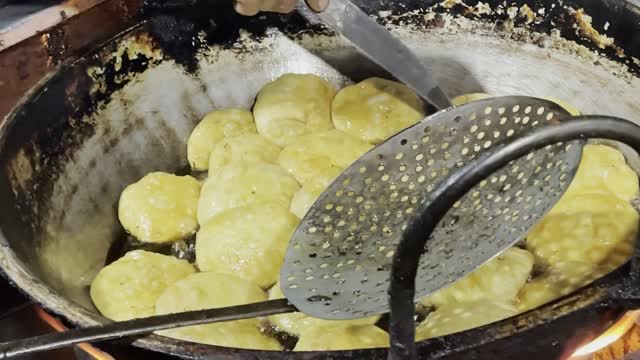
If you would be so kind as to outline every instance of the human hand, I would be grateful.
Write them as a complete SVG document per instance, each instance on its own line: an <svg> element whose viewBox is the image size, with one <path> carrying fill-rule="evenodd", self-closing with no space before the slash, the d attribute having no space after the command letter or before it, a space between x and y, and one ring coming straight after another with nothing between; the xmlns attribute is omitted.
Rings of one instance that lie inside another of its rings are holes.
<svg viewBox="0 0 640 360"><path fill-rule="evenodd" d="M243 15L251 16L256 14L261 11L277 12L282 13L288 13L295 9L298 0L235 0L235 8L237 12ZM311 8L317 11L323 11L327 6L330 0L306 0L307 3ZM305 0L299 0L304 2Z"/></svg>

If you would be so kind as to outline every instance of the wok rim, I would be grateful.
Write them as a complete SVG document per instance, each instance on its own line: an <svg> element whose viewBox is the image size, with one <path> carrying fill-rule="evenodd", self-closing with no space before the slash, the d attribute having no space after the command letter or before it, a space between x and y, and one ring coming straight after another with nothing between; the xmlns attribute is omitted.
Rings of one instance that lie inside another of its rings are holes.
<svg viewBox="0 0 640 360"><path fill-rule="evenodd" d="M436 358L454 354L505 339L535 328L540 325L526 320L533 318L543 322L562 321L562 317L593 306L606 306L614 313L612 318L619 319L628 309L609 303L609 289L617 284L621 277L625 277L630 260L624 265L603 277L565 296L531 310L503 320L457 333L424 340L417 342L418 354L426 357L431 353ZM88 310L62 295L35 275L18 256L7 239L2 228L0 228L0 274L15 288L27 297L47 310L80 327L104 324L111 321L103 316ZM259 359L265 356L269 359L283 358L290 359L321 359L325 358L342 359L357 357L376 359L386 359L388 348L363 349L332 351L308 351L303 352L258 350L224 347L179 340L154 334L150 334L134 341L129 344L140 348L172 355L187 359L203 359L212 356L238 356L249 359ZM94 54L115 41L143 27L147 20L143 20L97 45L77 58L64 60L44 76L24 94L0 122L0 155L4 154L6 142L24 109L40 95L45 92L48 84L57 76L68 70L85 62ZM558 306L591 294L591 301L580 307L573 307L570 312L554 313ZM455 344L455 346L446 346L446 351L431 352L430 344L440 345L445 343ZM489 339L479 336L487 332L502 334ZM504 331L504 327L518 329L511 332ZM609 325L603 324L603 332ZM468 341L473 337L477 341Z"/></svg>

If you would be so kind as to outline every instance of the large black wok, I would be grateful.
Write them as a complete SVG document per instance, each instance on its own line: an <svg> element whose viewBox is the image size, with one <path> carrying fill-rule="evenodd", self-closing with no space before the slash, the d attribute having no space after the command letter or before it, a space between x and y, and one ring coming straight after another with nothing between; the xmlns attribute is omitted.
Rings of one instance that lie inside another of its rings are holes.
<svg viewBox="0 0 640 360"><path fill-rule="evenodd" d="M65 317L73 324L85 326L105 322L91 303L87 289L96 272L122 250L118 248L126 237L116 218L116 202L123 188L150 171L182 171L186 166L186 140L195 123L212 108L234 106L249 107L261 86L285 72L311 72L324 75L338 84L384 73L359 55L354 49L322 28L309 28L300 17L272 15L246 18L234 14L228 1L196 1L147 4L139 18L129 14L135 25L103 44L90 40L81 50L84 55L57 63L61 58L52 53L53 69L17 103L0 125L0 268L10 281L48 309ZM640 8L627 1L589 1L572 5L594 16L594 26L615 39L615 45L601 48L574 28L576 20L567 9L551 1L527 1L540 18L530 23L520 14L509 20L508 12L479 14L459 4L447 9L427 1L362 1L358 4L395 30L422 58L429 59L440 82L449 96L482 91L497 95L551 96L569 101L585 112L617 116L640 122ZM629 309L640 308L636 268L633 261L595 283L549 305L488 326L419 343L418 350L421 357L478 359L559 357L569 355L581 343L597 335ZM289 359L351 358L385 359L387 350L363 350L326 353L282 353L221 348L178 341L153 335L135 340L134 345L188 358ZM638 156L626 146L619 146L634 169L640 172ZM88 22L83 25L87 32L99 31L100 24ZM59 40L59 28L41 36ZM416 10L434 8L430 16ZM487 2L494 10L500 2ZM78 39L66 39L68 47ZM122 29L112 26L113 35Z"/></svg>

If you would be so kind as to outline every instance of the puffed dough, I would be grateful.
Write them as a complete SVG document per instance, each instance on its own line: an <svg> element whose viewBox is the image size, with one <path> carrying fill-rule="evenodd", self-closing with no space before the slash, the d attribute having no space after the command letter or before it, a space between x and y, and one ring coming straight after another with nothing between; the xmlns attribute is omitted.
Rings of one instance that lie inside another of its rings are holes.
<svg viewBox="0 0 640 360"><path fill-rule="evenodd" d="M475 101L491 98L492 96L488 94L484 93L471 93L454 97L456 98L451 99L451 105L458 106ZM553 102L563 108L573 116L580 115L580 112L571 104L565 101L554 98L547 97L542 99Z"/></svg>
<svg viewBox="0 0 640 360"><path fill-rule="evenodd" d="M194 267L186 261L171 257L141 250L136 250L127 253L119 259L102 269L94 279L91 285L90 294L94 304L101 314L110 319L117 321L122 321L155 315L155 304L157 299L167 287L179 280L195 273Z"/></svg>
<svg viewBox="0 0 640 360"><path fill-rule="evenodd" d="M325 326L311 328L301 335L293 351L331 351L375 348L385 348L389 346L389 336L385 331L373 325L351 326L344 326L329 325Z"/></svg>
<svg viewBox="0 0 640 360"><path fill-rule="evenodd" d="M552 211L546 216L532 230L527 237L527 249L535 255L537 263L551 265L563 261L575 261L598 264L611 256L626 257L631 255L638 226L638 212L628 203L610 195L600 194L585 194L566 197L561 198Z"/></svg>
<svg viewBox="0 0 640 360"><path fill-rule="evenodd" d="M300 187L296 180L280 167L276 165L259 162L240 162L228 165L220 169L215 176L207 179L203 186L198 206L198 221L202 225L216 215L226 210L247 205L258 202L277 202L288 208L293 195L298 191Z"/></svg>
<svg viewBox="0 0 640 360"><path fill-rule="evenodd" d="M225 307L259 302L267 300L267 294L255 284L245 280L230 275L207 272L201 272L189 276L173 284L161 294L156 303L156 313L160 315L188 311ZM261 333L259 320L254 318L235 321L185 327L175 329L159 331L158 334L169 337L199 343L236 348L264 350L280 350L281 347L277 340Z"/></svg>
<svg viewBox="0 0 640 360"><path fill-rule="evenodd" d="M313 181L321 185L327 186L340 174L342 170L350 165L373 147L369 144L365 143L343 132L336 130L316 133L299 137L283 149L277 162L303 185Z"/></svg>
<svg viewBox="0 0 640 360"><path fill-rule="evenodd" d="M202 226L197 235L196 246L196 257L198 266L201 271L208 271L220 273L227 273L253 282L263 288L267 288L277 281L279 273L289 241L299 221L294 215L289 212L288 208L276 203L255 203L250 205L227 210L215 216Z"/></svg>
<svg viewBox="0 0 640 360"><path fill-rule="evenodd" d="M580 112L576 107L569 103L563 100L558 99L549 97L545 98L544 99L552 102L558 105L568 112L571 116L576 116L580 115Z"/></svg>
<svg viewBox="0 0 640 360"><path fill-rule="evenodd" d="M622 154L617 150L607 146L597 145L586 145L583 150L583 156L577 173L567 192L541 222L533 228L527 239L527 247L536 255L536 262L549 266L545 273L526 284L521 290L519 296L518 308L522 311L531 309L570 293L624 264L632 254L637 227L638 213L628 202L638 194L638 176L628 167Z"/></svg>
<svg viewBox="0 0 640 360"><path fill-rule="evenodd" d="M353 326L374 325L380 318L380 316L373 316L359 319L349 320L325 320L316 318L300 313L287 313L289 314L274 315L269 317L269 321L276 326L278 330L283 331L298 336L306 333L315 331L315 329L326 326L334 326L338 327L349 326ZM269 290L269 300L282 299L284 295L280 287L279 281Z"/></svg>
<svg viewBox="0 0 640 360"><path fill-rule="evenodd" d="M459 106L472 102L489 98L491 98L491 95L484 93L468 93L470 94L466 94L458 96L452 99L451 100L451 104L454 106Z"/></svg>
<svg viewBox="0 0 640 360"><path fill-rule="evenodd" d="M147 174L137 182L128 186L122 193L119 201L118 214L121 223L125 230L142 242L161 243L179 240L194 233L197 229L197 208L201 185L199 181L189 176L179 176L158 172Z"/></svg>
<svg viewBox="0 0 640 360"><path fill-rule="evenodd" d="M235 137L226 138L217 143L211 153L209 161L209 176L214 176L220 168L230 164L243 161L248 162L257 162L276 163L281 150L278 146L257 134L246 134Z"/></svg>
<svg viewBox="0 0 640 360"><path fill-rule="evenodd" d="M583 149L582 159L577 172L570 186L563 196L571 196L574 194L601 194L612 195L617 197L624 201L629 202L635 198L638 194L639 186L638 176L633 169L628 166L622 153L618 150L608 146L602 145L586 145Z"/></svg>
<svg viewBox="0 0 640 360"><path fill-rule="evenodd" d="M457 281L450 286L439 291L421 300L424 305L429 306L433 305L438 306L459 302L492 301L514 301L519 291L529 278L534 262L534 256L527 251L514 247L506 251L462 279Z"/></svg>
<svg viewBox="0 0 640 360"><path fill-rule="evenodd" d="M235 137L243 134L252 133L256 133L256 127L251 112L246 110L238 109L224 109L211 112L206 115L195 128L188 139L187 148L188 159L189 163L194 170L207 170L209 165L209 158L211 152L219 141L228 137Z"/></svg>
<svg viewBox="0 0 640 360"><path fill-rule="evenodd" d="M603 276L612 270L594 264L577 261L563 261L554 264L541 275L526 284L521 290L518 296L517 306L519 311L522 312L535 308L573 292L579 288L586 285Z"/></svg>
<svg viewBox="0 0 640 360"><path fill-rule="evenodd" d="M258 132L267 139L280 146L285 146L299 136L319 131L327 130L332 128L331 119L331 102L336 92L335 87L323 78L310 74L285 74L262 88L257 97L253 111Z"/></svg>
<svg viewBox="0 0 640 360"><path fill-rule="evenodd" d="M332 103L332 119L336 128L368 143L377 144L382 142L393 135L423 119L425 115L421 99L410 89L404 85L393 81L379 78L369 78L357 84L343 88L335 97Z"/></svg>
<svg viewBox="0 0 640 360"><path fill-rule="evenodd" d="M416 329L416 340L421 340L446 335L463 331L495 322L508 318L517 314L517 310L511 302L499 301L484 301L465 303L452 303L438 307L434 312L430 313L427 317Z"/></svg>
<svg viewBox="0 0 640 360"><path fill-rule="evenodd" d="M291 202L290 211L294 214L300 219L304 219L304 216L311 207L322 193L325 189L325 187L312 184L308 184L303 186L294 196Z"/></svg>

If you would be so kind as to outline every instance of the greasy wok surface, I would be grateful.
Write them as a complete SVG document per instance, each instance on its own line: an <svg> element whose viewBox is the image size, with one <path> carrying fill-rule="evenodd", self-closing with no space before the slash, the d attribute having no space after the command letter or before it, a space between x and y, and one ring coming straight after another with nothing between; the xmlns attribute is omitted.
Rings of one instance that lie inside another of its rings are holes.
<svg viewBox="0 0 640 360"><path fill-rule="evenodd" d="M325 76L336 84L384 73L357 54L354 49L319 27L299 33L306 26L297 15L242 18L232 13L229 5L197 5L205 8L150 4L145 11L148 20L75 62L64 63L58 71L49 75L21 102L0 126L0 184L2 244L0 265L11 280L38 301L77 324L88 325L103 321L88 298L88 284L124 236L116 217L117 200L123 188L152 170L174 172L186 167L185 142L195 123L213 107L249 107L261 86L285 72L311 72ZM396 34L405 40L422 58L433 62L434 71L449 96L473 92L486 92L497 95L547 95L570 100L585 113L599 113L638 120L640 112L636 94L640 93L639 66L631 57L640 53L637 37L633 37L633 15L618 2L610 8L591 3L596 28L608 20L617 46L598 49L604 56L595 55L596 44L575 34L570 16L545 4L531 4L532 9L547 8L539 23L526 24L526 19L517 17L511 23L495 13L480 16L458 6L451 9L435 8L434 12L464 14L458 16L411 14L397 18L383 11L381 19L395 26ZM487 358L510 355L533 356L541 351L558 355L578 344L557 342L569 334L577 341L596 333L619 315L627 302L610 300L610 286L628 275L629 265L568 298L517 317L474 330L420 343L419 352L433 356L455 356L457 351L466 350L465 358ZM214 348L152 336L136 341L136 345L194 358L211 355L245 358L281 358L279 353ZM383 9L402 14L417 7L418 1L403 4L367 2L362 7L373 13ZM337 352L334 358L385 358L386 351ZM583 44L578 46L544 33L552 33L551 20L564 37ZM292 358L325 358L327 354L287 354ZM627 153L631 166L639 170L633 154ZM205 30L205 36L196 36L198 30ZM266 30L273 25L281 30Z"/></svg>

